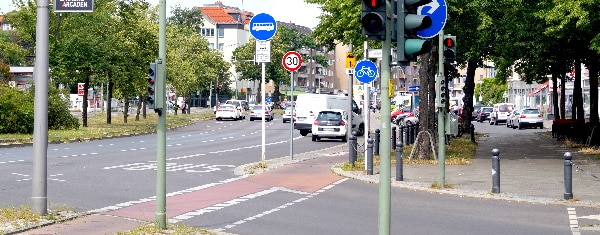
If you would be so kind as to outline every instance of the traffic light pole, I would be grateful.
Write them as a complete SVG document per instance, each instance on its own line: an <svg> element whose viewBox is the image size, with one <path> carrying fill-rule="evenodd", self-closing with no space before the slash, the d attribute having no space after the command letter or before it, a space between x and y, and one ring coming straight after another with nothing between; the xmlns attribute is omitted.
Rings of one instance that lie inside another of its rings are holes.
<svg viewBox="0 0 600 235"><path fill-rule="evenodd" d="M163 62L158 65L156 87L157 87L155 105L158 114L157 131L157 171L156 194L156 200L155 217L157 229L166 229L166 147L166 112L164 112L166 91L166 52L166 0L159 0L159 59Z"/></svg>
<svg viewBox="0 0 600 235"><path fill-rule="evenodd" d="M441 96L442 92L442 86L445 86L446 82L444 78L444 70L443 45L443 30L441 30L438 35L439 40L438 47L438 74L436 77L436 87L438 88L436 92L436 99L438 111L438 181L439 187L444 188L445 184L445 119L446 115L445 110L445 102L441 102L446 98Z"/></svg>
<svg viewBox="0 0 600 235"><path fill-rule="evenodd" d="M381 165L379 183L379 235L389 235L390 233L391 196L390 187L391 189L391 166L390 151L391 147L390 143L391 129L391 123L390 118L381 118L381 123L380 132L381 136L386 137L381 139L380 145L380 149L389 150L380 152L380 159ZM385 30L385 40L382 44L381 83L381 91L388 91L391 70L390 65L391 61L391 41L392 23L390 17L386 17ZM380 113L381 117L389 117L391 113L390 99L389 95L381 95L381 109ZM386 0L386 11L388 16L392 15L391 2Z"/></svg>

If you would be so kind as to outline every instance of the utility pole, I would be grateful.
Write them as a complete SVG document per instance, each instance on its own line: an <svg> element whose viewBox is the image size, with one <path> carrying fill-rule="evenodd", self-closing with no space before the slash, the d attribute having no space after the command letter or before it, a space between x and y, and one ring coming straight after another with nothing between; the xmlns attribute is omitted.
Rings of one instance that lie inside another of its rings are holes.
<svg viewBox="0 0 600 235"><path fill-rule="evenodd" d="M166 23L166 0L160 0L159 5L159 59L162 63L157 63L157 86L155 108L158 114L157 133L157 174L155 219L157 223L156 226L160 229L166 229L166 147L166 113L164 108L166 104L165 98L166 94Z"/></svg>

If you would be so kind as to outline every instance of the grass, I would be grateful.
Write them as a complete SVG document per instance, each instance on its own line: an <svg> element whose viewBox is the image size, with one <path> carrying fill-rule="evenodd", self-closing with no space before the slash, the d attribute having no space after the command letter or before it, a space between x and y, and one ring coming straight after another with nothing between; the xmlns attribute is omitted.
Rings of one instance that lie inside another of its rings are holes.
<svg viewBox="0 0 600 235"><path fill-rule="evenodd" d="M132 230L124 232L116 233L119 235L136 235L159 234L183 234L187 235L206 234L216 234L206 229L197 228L184 225L180 223L172 224L167 224L167 228L165 230L159 229L157 223L149 223Z"/></svg>
<svg viewBox="0 0 600 235"><path fill-rule="evenodd" d="M72 217L76 215L74 211L69 209L61 208L56 208L49 210L45 216L41 216L37 214L32 212L30 207L26 206L21 206L17 207L0 208L0 234L10 233L12 230L27 228L42 225L40 224L50 223L59 220L61 220Z"/></svg>

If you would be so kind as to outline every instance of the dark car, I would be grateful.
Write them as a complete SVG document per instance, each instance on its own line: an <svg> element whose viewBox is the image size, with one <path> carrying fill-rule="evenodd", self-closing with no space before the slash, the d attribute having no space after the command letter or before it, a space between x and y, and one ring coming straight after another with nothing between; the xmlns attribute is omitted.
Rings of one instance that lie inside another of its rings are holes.
<svg viewBox="0 0 600 235"><path fill-rule="evenodd" d="M477 118L478 122L483 122L486 120L490 121L490 115L493 111L493 107L481 107L477 113Z"/></svg>
<svg viewBox="0 0 600 235"><path fill-rule="evenodd" d="M480 104L476 104L473 106L472 119L473 120L477 120L478 116L478 112L481 110L479 109L485 105Z"/></svg>

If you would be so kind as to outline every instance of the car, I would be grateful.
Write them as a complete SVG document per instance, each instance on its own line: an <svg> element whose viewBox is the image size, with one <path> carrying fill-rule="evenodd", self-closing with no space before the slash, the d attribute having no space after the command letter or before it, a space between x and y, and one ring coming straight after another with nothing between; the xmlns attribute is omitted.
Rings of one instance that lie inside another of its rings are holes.
<svg viewBox="0 0 600 235"><path fill-rule="evenodd" d="M216 120L220 121L221 120L226 119L230 119L237 120L242 119L241 117L240 110L236 107L234 105L222 104L224 105L220 105L216 111Z"/></svg>
<svg viewBox="0 0 600 235"><path fill-rule="evenodd" d="M243 119L245 119L245 111L246 111L244 107L244 102L246 101L240 100L228 100L224 103L230 105L234 105L236 108L240 110L240 113Z"/></svg>
<svg viewBox="0 0 600 235"><path fill-rule="evenodd" d="M519 110L513 110L509 115L507 120L506 122L506 126L507 128L511 128L511 126L514 130L515 125L515 121L516 119L519 115L521 111Z"/></svg>
<svg viewBox="0 0 600 235"><path fill-rule="evenodd" d="M312 141L318 141L322 138L341 139L342 142L347 142L348 113L342 109L326 109L319 112L313 124L311 129L312 137Z"/></svg>
<svg viewBox="0 0 600 235"><path fill-rule="evenodd" d="M490 114L492 113L493 109L493 107L481 107L477 112L477 121L480 122L484 122L486 119L489 123L490 121Z"/></svg>
<svg viewBox="0 0 600 235"><path fill-rule="evenodd" d="M490 115L490 125L497 125L501 122L505 124L508 119L508 116L510 112L515 108L514 104L510 103L498 103L493 106L493 111Z"/></svg>
<svg viewBox="0 0 600 235"><path fill-rule="evenodd" d="M397 124L402 122L404 118L410 114L411 114L410 107L402 107L404 108L400 108L390 113L390 121L393 123Z"/></svg>
<svg viewBox="0 0 600 235"><path fill-rule="evenodd" d="M265 121L272 121L273 119L273 113L270 107L271 106L264 106L265 108L264 115L262 112L263 105L254 105L251 111L250 120L251 121L252 121L265 118Z"/></svg>
<svg viewBox="0 0 600 235"><path fill-rule="evenodd" d="M285 107L284 112L282 116L283 122L284 123L293 121L292 120L292 106L286 106L286 109Z"/></svg>
<svg viewBox="0 0 600 235"><path fill-rule="evenodd" d="M521 111L519 116L515 119L515 124L512 125L513 129L517 129L515 128L522 129L528 127L530 127L543 129L543 120L542 115L538 109L534 108L526 108Z"/></svg>
<svg viewBox="0 0 600 235"><path fill-rule="evenodd" d="M485 105L479 104L475 104L474 106L473 104L472 120L477 120L478 116L478 111Z"/></svg>

